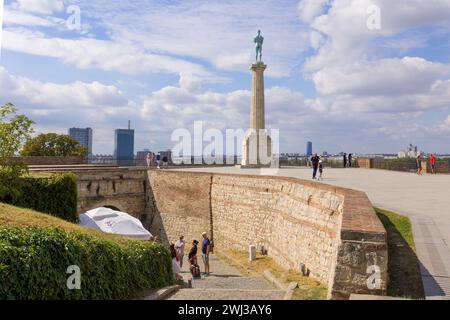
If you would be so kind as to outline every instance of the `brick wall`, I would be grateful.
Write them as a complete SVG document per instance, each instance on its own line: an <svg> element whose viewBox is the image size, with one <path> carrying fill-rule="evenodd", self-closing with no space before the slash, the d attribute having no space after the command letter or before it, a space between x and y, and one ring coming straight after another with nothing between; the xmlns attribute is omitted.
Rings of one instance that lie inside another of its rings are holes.
<svg viewBox="0 0 450 320"><path fill-rule="evenodd" d="M299 271L300 264L304 264L312 277L329 285L329 296L336 299L349 297L350 293L361 293L380 294L385 292L387 284L387 254L386 233L365 194L352 190L328 186L307 181L291 178L180 172L174 171L149 171L150 187L148 191L149 208L147 225L152 233L159 236L166 241L175 241L181 233L187 240L200 239L202 231L207 231L212 235L216 248L236 248L247 251L249 244L264 246L272 258L282 266ZM374 289L369 289L367 282L371 275L368 270L379 270L380 284Z"/></svg>
<svg viewBox="0 0 450 320"><path fill-rule="evenodd" d="M16 161L23 161L25 164L30 165L74 165L85 164L86 160L82 157L70 156L72 157L45 157L38 156L34 157L22 157L12 158Z"/></svg>

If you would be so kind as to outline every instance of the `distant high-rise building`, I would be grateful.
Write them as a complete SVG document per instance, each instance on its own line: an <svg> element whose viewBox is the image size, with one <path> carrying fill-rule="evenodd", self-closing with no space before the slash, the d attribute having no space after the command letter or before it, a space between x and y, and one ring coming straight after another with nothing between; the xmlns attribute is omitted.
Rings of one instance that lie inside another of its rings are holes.
<svg viewBox="0 0 450 320"><path fill-rule="evenodd" d="M69 135L70 136L76 140L83 146L87 149L88 156L92 156L92 150L93 130L90 128L70 128L68 133Z"/></svg>
<svg viewBox="0 0 450 320"><path fill-rule="evenodd" d="M312 156L313 152L312 142L308 141L307 143L306 150L306 156L308 157Z"/></svg>
<svg viewBox="0 0 450 320"><path fill-rule="evenodd" d="M124 166L129 166L133 165L134 161L134 130L130 128L130 123L127 129L115 129L115 140L114 155L117 160L117 164Z"/></svg>

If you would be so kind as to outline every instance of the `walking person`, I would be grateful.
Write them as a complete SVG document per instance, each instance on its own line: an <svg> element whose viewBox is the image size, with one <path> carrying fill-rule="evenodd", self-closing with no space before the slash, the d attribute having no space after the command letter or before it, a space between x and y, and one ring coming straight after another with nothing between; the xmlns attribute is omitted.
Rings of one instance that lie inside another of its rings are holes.
<svg viewBox="0 0 450 320"><path fill-rule="evenodd" d="M159 154L158 153L156 157L157 169L161 169L160 168L161 155Z"/></svg>
<svg viewBox="0 0 450 320"><path fill-rule="evenodd" d="M347 155L345 152L343 155L343 168L346 168L347 166Z"/></svg>
<svg viewBox="0 0 450 320"><path fill-rule="evenodd" d="M179 259L180 268L184 267L183 266L183 262L185 245L184 236L180 236L179 240L175 243L175 248L177 251L177 252Z"/></svg>
<svg viewBox="0 0 450 320"><path fill-rule="evenodd" d="M205 268L204 276L209 276L210 272L209 257L211 245L211 242L208 237L206 232L203 232L202 235L202 258Z"/></svg>
<svg viewBox="0 0 450 320"><path fill-rule="evenodd" d="M421 159L421 155L420 152L417 156L416 160L417 172L418 175L422 175L422 170Z"/></svg>
<svg viewBox="0 0 450 320"><path fill-rule="evenodd" d="M350 153L348 156L348 165L351 169L352 165L353 155Z"/></svg>
<svg viewBox="0 0 450 320"><path fill-rule="evenodd" d="M431 174L436 174L436 162L437 158L436 158L435 154L431 154L430 156L430 160Z"/></svg>
<svg viewBox="0 0 450 320"><path fill-rule="evenodd" d="M167 167L168 165L168 157L166 156L164 156L162 160L163 162L163 167Z"/></svg>
<svg viewBox="0 0 450 320"><path fill-rule="evenodd" d="M316 152L312 158L311 156L311 162L313 169L313 179L316 179L320 157L319 157Z"/></svg>
<svg viewBox="0 0 450 320"><path fill-rule="evenodd" d="M323 161L321 160L320 159L318 167L319 173L319 179L317 179L322 181L323 179Z"/></svg>

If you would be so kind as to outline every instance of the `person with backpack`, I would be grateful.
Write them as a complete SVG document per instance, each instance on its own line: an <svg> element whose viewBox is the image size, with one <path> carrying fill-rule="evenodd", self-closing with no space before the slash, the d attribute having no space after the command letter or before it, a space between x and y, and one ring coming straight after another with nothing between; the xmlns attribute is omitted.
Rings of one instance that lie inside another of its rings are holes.
<svg viewBox="0 0 450 320"><path fill-rule="evenodd" d="M160 168L161 155L159 154L158 153L156 157L157 169L161 169Z"/></svg>
<svg viewBox="0 0 450 320"><path fill-rule="evenodd" d="M319 157L316 152L312 158L311 156L311 161L313 169L313 179L316 179L320 157Z"/></svg>

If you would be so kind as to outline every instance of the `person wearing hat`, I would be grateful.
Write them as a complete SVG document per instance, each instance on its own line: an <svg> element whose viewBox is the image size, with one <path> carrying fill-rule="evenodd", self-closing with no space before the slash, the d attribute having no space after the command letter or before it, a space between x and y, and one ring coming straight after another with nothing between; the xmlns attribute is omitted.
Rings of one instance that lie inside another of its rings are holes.
<svg viewBox="0 0 450 320"><path fill-rule="evenodd" d="M203 240L202 241L202 259L205 266L205 270L204 274L205 276L209 276L210 272L209 257L211 246L211 242L208 237L206 232L203 232L202 235Z"/></svg>

